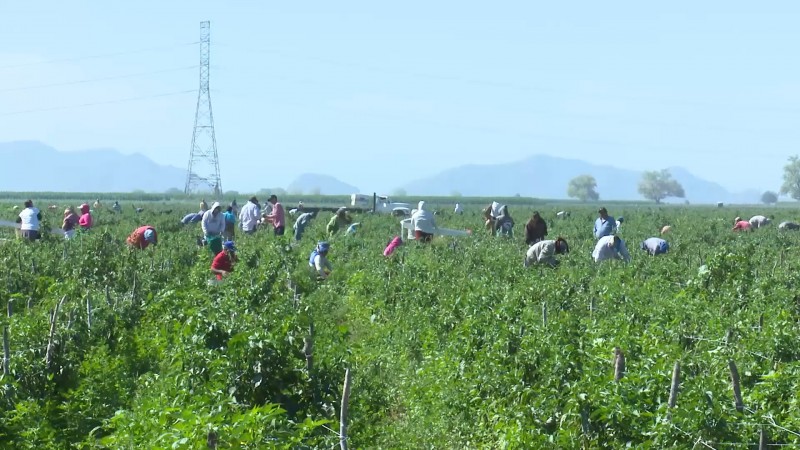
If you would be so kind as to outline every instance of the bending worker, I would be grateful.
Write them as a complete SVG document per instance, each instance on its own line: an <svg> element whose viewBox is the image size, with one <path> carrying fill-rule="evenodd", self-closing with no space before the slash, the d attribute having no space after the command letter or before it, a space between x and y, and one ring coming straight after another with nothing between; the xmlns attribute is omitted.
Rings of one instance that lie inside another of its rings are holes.
<svg viewBox="0 0 800 450"><path fill-rule="evenodd" d="M599 262L611 259L619 259L629 263L630 259L630 256L623 240L619 236L613 235L605 236L599 239L593 252L592 256L595 262Z"/></svg>
<svg viewBox="0 0 800 450"><path fill-rule="evenodd" d="M655 237L650 238L645 240L641 243L641 249L646 251L653 256L667 253L669 249L669 245L667 241L663 239Z"/></svg>
<svg viewBox="0 0 800 450"><path fill-rule="evenodd" d="M411 217L411 225L414 230L415 240L422 242L430 242L436 232L437 228L433 214L429 211L425 209L426 205L425 201L419 201L417 209Z"/></svg>
<svg viewBox="0 0 800 450"><path fill-rule="evenodd" d="M157 234L155 228L149 225L138 227L127 239L127 243L131 248L138 249L146 249L150 244L157 245Z"/></svg>
<svg viewBox="0 0 800 450"><path fill-rule="evenodd" d="M567 241L560 237L555 240L545 240L539 241L533 245L527 250L526 257L524 261L524 267L529 267L536 264L546 264L554 267L560 263L555 257L555 254L564 254L569 252L569 247Z"/></svg>
<svg viewBox="0 0 800 450"><path fill-rule="evenodd" d="M309 265L313 270L316 276L323 279L327 278L332 271L332 267L327 257L330 247L329 242L321 241L311 253L309 259Z"/></svg>

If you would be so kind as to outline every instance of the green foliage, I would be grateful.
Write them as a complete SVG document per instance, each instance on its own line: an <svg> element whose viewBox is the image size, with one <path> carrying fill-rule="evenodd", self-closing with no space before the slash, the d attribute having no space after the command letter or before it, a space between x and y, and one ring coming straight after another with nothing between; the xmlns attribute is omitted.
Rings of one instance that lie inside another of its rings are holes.
<svg viewBox="0 0 800 450"><path fill-rule="evenodd" d="M796 200L800 200L800 159L796 155L789 158L788 162L784 167L783 183L780 190L780 194L787 195Z"/></svg>
<svg viewBox="0 0 800 450"><path fill-rule="evenodd" d="M568 183L567 195L572 198L575 198L583 202L599 200L599 194L596 190L597 184L595 178L590 175L581 175L574 178Z"/></svg>
<svg viewBox="0 0 800 450"><path fill-rule="evenodd" d="M674 179L668 170L665 169L660 171L652 171L644 172L638 186L638 192L645 198L659 203L664 199L670 197L685 198L685 193L683 187Z"/></svg>
<svg viewBox="0 0 800 450"><path fill-rule="evenodd" d="M766 191L762 194L761 199L762 203L768 204L774 204L778 202L778 194L772 191Z"/></svg>
<svg viewBox="0 0 800 450"><path fill-rule="evenodd" d="M470 238L437 238L428 246L409 241L387 260L380 252L400 227L396 218L366 214L355 219L363 224L355 236L335 235L331 240L332 277L320 283L310 275L306 260L317 239L324 238L329 212L314 218L300 243L262 231L236 239L241 261L222 285L209 286L209 254L194 244L200 225L180 226L180 204L152 205L142 213L97 211L96 228L68 243L52 236L39 243L0 242L0 306L12 305L12 315L1 322L10 332L10 374L0 377L0 439L24 449L207 448L210 439L220 448L334 448L336 444L344 369L353 371L349 434L351 448L692 448L701 440L714 448L743 447L758 441L759 424L768 424L771 443L800 446L797 393L800 388L800 261L794 255L800 235L767 227L748 234L730 232L730 217L759 211L721 211L716 208L625 206L611 212L627 217L621 233L633 255L632 263L592 263L594 207L572 205L570 218L555 221L555 213L565 206L519 201L513 214L521 218L538 209L548 223L551 236L565 236L572 249L558 268L522 268L523 238L497 239L478 231ZM463 216L442 212L436 222L446 228L482 230L481 200L468 205ZM145 222L158 227L160 246L132 253L123 243L128 233ZM672 228L669 254L651 258L637 246L668 223ZM733 404L728 367L730 359L738 364L745 410L739 413ZM676 409L667 405L674 362L681 362L681 380ZM50 313L66 297L56 317L52 365L45 364ZM618 346L627 358L624 377L615 383L612 358ZM303 340L313 336L313 366L308 370ZM47 220L55 224L60 212L44 211ZM5 220L13 218L7 204L1 206Z"/></svg>

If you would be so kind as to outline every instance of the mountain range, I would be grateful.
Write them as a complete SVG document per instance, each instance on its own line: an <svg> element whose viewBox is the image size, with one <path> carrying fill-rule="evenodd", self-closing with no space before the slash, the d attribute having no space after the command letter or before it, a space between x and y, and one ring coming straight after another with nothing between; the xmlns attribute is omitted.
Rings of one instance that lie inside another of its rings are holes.
<svg viewBox="0 0 800 450"><path fill-rule="evenodd" d="M596 180L601 200L643 200L637 189L643 172L602 165L597 165L578 160L542 155L536 155L520 161L505 164L489 165L465 165L446 170L436 175L410 182L401 188L409 194L450 195L457 193L467 196L517 195L550 199L565 199L569 180L583 174L592 175ZM687 200L693 203L759 203L761 192L754 190L732 193L717 183L699 178L682 167L668 168L672 175L684 188Z"/></svg>
<svg viewBox="0 0 800 450"><path fill-rule="evenodd" d="M139 190L147 192L163 192L184 186L186 170L171 166L161 165L140 154L126 155L114 149L102 149L68 152L63 152L37 141L0 142L0 158L8 163L0 166L0 191L55 192L129 192ZM465 165L446 170L433 176L413 181L400 188L410 195L430 195L445 196L457 193L464 196L519 196L553 199L565 199L568 180L586 173L595 177L601 200L642 200L636 189L643 172L587 163L583 161L544 155L536 155L513 163L490 165ZM693 203L757 203L760 199L761 191L730 192L717 183L700 178L681 167L668 168L674 177L684 188L687 200ZM338 195L360 192L358 188L328 175L305 173L297 177L285 190L291 193ZM12 162L17 160L23 161L18 165Z"/></svg>

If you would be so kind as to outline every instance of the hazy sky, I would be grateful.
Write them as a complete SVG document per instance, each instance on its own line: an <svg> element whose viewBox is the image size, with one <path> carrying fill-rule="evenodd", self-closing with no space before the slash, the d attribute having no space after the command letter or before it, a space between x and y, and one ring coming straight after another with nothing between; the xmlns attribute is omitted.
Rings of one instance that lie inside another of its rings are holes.
<svg viewBox="0 0 800 450"><path fill-rule="evenodd" d="M224 189L244 190L285 185L302 172L329 173L366 191L389 190L408 181L465 163L511 162L539 152L634 169L656 169L678 165L732 189L777 189L786 157L798 152L800 140L800 58L796 57L800 33L800 2L757 3L740 1L673 2L657 6L652 2L420 2L292 2L175 0L118 2L0 0L0 141L39 140L65 151L111 146L125 153L139 152L163 164L187 166L196 104L199 21L212 21L211 88Z"/></svg>

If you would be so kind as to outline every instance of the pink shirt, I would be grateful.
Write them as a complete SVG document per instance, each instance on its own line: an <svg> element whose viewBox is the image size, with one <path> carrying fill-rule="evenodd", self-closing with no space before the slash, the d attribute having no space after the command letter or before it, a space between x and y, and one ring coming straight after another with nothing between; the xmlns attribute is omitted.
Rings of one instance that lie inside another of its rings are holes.
<svg viewBox="0 0 800 450"><path fill-rule="evenodd" d="M400 237L395 237L389 244L385 249L383 255L386 257L390 256L395 250L398 247L402 244L402 241Z"/></svg>
<svg viewBox="0 0 800 450"><path fill-rule="evenodd" d="M734 225L733 230L743 230L743 231L752 229L751 228L751 224L747 221L742 220L738 222Z"/></svg>
<svg viewBox="0 0 800 450"><path fill-rule="evenodd" d="M280 202L276 202L273 206L273 210L271 214L266 218L272 223L275 228L282 227L284 226L284 210Z"/></svg>
<svg viewBox="0 0 800 450"><path fill-rule="evenodd" d="M82 214L79 220L79 224L82 228L87 229L91 228L93 224L93 222L92 217L90 213L85 213L83 214Z"/></svg>

